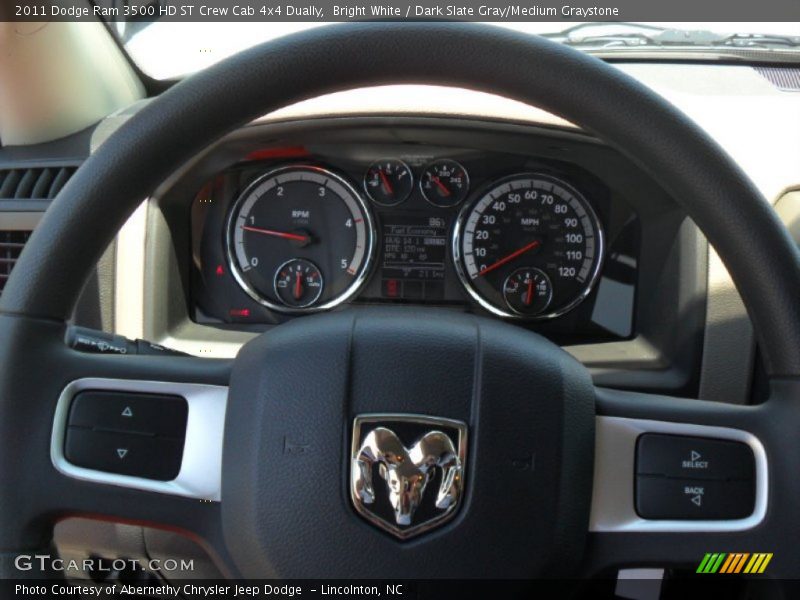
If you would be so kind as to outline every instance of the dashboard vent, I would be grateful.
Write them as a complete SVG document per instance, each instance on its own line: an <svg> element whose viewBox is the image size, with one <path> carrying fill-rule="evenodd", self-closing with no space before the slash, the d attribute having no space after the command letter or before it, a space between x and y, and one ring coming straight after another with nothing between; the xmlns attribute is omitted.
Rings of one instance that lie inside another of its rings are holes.
<svg viewBox="0 0 800 600"><path fill-rule="evenodd" d="M754 67L757 72L780 90L785 91L800 91L800 69L783 67Z"/></svg>
<svg viewBox="0 0 800 600"><path fill-rule="evenodd" d="M77 170L77 166L56 166L48 167L0 169L0 199L24 200L28 199L35 200L49 200L53 199Z"/></svg>
<svg viewBox="0 0 800 600"><path fill-rule="evenodd" d="M31 235L31 231L0 231L0 294L1 294L13 268L25 244Z"/></svg>

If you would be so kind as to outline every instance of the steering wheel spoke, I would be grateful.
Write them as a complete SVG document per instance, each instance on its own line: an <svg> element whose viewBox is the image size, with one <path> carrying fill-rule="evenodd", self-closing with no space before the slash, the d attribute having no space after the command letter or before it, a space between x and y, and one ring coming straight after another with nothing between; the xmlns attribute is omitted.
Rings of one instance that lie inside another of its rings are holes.
<svg viewBox="0 0 800 600"><path fill-rule="evenodd" d="M105 355L80 353L64 345L64 325L56 322L16 316L0 316L0 320L12 343L3 345L1 360L9 376L0 383L2 434L0 438L0 455L17 456L19 460L2 462L3 487L22 491L7 497L2 514L2 551L16 551L47 542L53 523L64 518L77 516L170 529L189 536L224 554L220 521L221 456L230 362L190 357Z"/></svg>
<svg viewBox="0 0 800 600"><path fill-rule="evenodd" d="M792 507L800 491L796 477L784 477L800 469L800 456L788 432L797 430L796 400L800 385L794 380L773 380L771 401L759 406L744 406L597 388L595 472L585 572L592 574L619 568L657 566L699 569L707 554L730 555L729 572L751 572L759 556L769 554L769 572L774 576L796 572L794 553L783 541L789 531L796 531L800 523ZM724 562L708 568L722 569Z"/></svg>

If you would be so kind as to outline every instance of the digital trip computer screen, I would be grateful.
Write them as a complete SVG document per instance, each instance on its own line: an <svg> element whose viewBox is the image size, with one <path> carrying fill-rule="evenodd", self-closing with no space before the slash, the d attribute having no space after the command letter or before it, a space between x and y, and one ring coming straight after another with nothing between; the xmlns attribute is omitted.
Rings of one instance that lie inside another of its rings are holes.
<svg viewBox="0 0 800 600"><path fill-rule="evenodd" d="M388 299L421 300L441 300L444 296L445 264L448 240L447 222L444 218L430 215L389 214L384 216L382 228L381 269L381 297Z"/></svg>

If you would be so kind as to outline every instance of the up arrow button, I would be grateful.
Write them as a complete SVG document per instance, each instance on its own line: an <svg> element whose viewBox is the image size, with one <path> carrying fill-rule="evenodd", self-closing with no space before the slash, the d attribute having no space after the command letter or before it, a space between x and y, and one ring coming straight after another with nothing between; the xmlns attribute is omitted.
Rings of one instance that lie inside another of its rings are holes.
<svg viewBox="0 0 800 600"><path fill-rule="evenodd" d="M71 405L68 426L112 432L138 434L153 437L162 437L180 439L185 438L188 413L188 404L185 398L177 396L97 390L86 390L76 396ZM114 456L115 447L110 449L110 456Z"/></svg>

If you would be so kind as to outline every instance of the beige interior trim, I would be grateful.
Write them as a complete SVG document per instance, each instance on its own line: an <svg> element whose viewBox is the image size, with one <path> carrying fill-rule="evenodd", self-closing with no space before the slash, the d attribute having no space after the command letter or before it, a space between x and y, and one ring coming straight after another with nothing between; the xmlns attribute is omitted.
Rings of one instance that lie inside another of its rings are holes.
<svg viewBox="0 0 800 600"><path fill-rule="evenodd" d="M119 232L117 239L117 249L115 267L115 314L114 332L132 339L144 337L144 281L147 202L143 202L134 212Z"/></svg>
<svg viewBox="0 0 800 600"><path fill-rule="evenodd" d="M57 139L84 129L146 95L144 87L102 23L89 21L48 23L0 22L0 107L0 139L4 145L29 145Z"/></svg>

